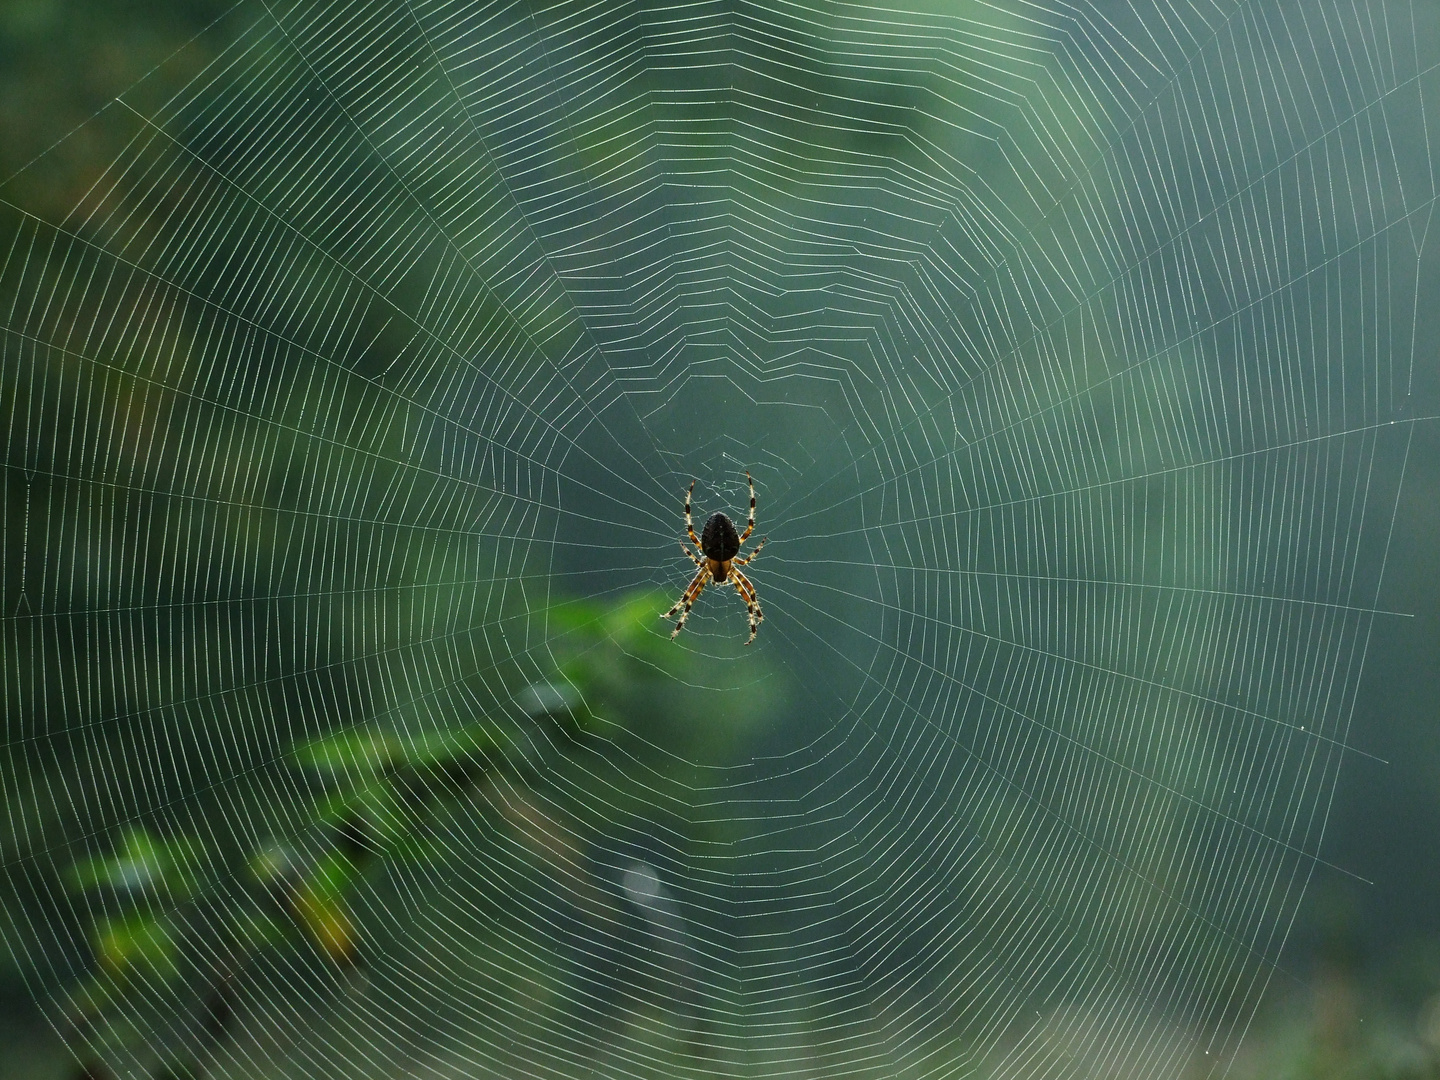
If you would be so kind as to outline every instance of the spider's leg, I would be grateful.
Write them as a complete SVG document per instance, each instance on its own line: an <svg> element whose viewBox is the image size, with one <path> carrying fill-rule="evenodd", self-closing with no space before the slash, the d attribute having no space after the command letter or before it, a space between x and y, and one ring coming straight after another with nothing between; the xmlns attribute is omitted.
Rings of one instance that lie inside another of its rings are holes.
<svg viewBox="0 0 1440 1080"><path fill-rule="evenodd" d="M680 618L671 633L672 640L680 633L687 619L694 602L710 578L708 567L701 566L682 596L670 610L660 617L668 618L680 611Z"/></svg>
<svg viewBox="0 0 1440 1080"><path fill-rule="evenodd" d="M695 565L700 566L704 565L703 561L699 558L687 547L682 539L680 542L681 549L690 559Z"/></svg>
<svg viewBox="0 0 1440 1080"><path fill-rule="evenodd" d="M684 513L686 528L690 539L695 545L697 549L701 549L701 543L694 530L691 515L691 506L693 491L696 481L692 479L691 484L688 489L685 502Z"/></svg>
<svg viewBox="0 0 1440 1080"><path fill-rule="evenodd" d="M747 470L747 481L749 482L750 500L749 517L747 527L739 538L739 543L743 545L746 540L752 533L755 526L755 520L756 502L753 479Z"/></svg>
<svg viewBox="0 0 1440 1080"><path fill-rule="evenodd" d="M692 578L686 589L681 596L671 608L659 617L668 618L680 611L682 607L686 605L687 599L691 604L703 586L708 575L708 570L703 567Z"/></svg>
<svg viewBox="0 0 1440 1080"><path fill-rule="evenodd" d="M732 568L730 574L737 591L745 602L749 613L749 636L745 642L747 646L755 639L759 626L764 617L758 602L758 597L752 584L745 575Z"/></svg>
<svg viewBox="0 0 1440 1080"><path fill-rule="evenodd" d="M742 558L734 559L733 566L737 567L746 565L755 558L768 540L768 537L764 537L749 554Z"/></svg>

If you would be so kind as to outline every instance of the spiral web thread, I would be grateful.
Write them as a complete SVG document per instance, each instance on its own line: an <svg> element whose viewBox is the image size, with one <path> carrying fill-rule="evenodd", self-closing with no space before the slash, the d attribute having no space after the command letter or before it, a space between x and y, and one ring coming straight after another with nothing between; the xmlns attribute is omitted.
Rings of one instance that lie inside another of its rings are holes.
<svg viewBox="0 0 1440 1080"><path fill-rule="evenodd" d="M63 221L27 208L48 157L7 184L0 258L6 470L5 664L8 940L67 1036L126 1074L148 1075L184 1047L208 1075L1220 1076L1228 1069L1316 867L1369 633L1404 456L1420 256L1435 189L1423 124L1436 29L1409 3L949 3L927 8L727 2L687 4L243 3L90 122L124 149L79 182ZM254 891L234 858L284 834L297 866L321 857L296 749L330 733L376 729L413 741L462 717L503 719L546 765L527 780L487 773L426 824L429 857L369 873L349 904L362 965L283 948L237 960ZM768 617L748 652L739 601L712 587L673 646L655 619L642 646L684 724L586 739L530 723L575 633L557 604L678 596L692 568L675 549L684 486L697 477L697 514L743 511L745 469L755 474L766 553L750 569ZM178 934L189 958L173 979L97 970L111 1020L89 1020L67 990L96 964L82 930L115 896L66 886L67 870L137 824L206 852ZM194 1003L220 986L231 1022L217 1038Z"/></svg>

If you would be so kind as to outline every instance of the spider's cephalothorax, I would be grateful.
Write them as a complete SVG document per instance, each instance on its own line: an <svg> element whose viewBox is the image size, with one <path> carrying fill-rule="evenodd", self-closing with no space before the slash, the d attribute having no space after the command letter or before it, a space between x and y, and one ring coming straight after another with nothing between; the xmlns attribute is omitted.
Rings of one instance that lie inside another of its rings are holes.
<svg viewBox="0 0 1440 1080"><path fill-rule="evenodd" d="M671 635L672 640L683 628L692 606L707 583L733 584L747 605L749 612L749 635L746 646L753 641L763 618L754 587L739 569L755 558L766 541L762 539L750 554L742 558L738 557L742 546L755 527L755 498L753 478L747 473L750 490L750 511L747 526L743 533L738 533L731 519L724 512L715 512L707 520L698 538L694 532L691 515L691 500L695 483L692 479L685 503L685 521L687 534L699 553L693 552L681 541L682 549L698 569L684 593L672 608L662 616L668 618L680 612L680 617Z"/></svg>

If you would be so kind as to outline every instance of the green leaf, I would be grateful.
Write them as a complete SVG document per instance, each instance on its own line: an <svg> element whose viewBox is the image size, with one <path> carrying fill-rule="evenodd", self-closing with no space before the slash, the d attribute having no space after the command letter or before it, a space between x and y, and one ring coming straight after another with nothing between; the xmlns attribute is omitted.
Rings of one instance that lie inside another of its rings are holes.
<svg viewBox="0 0 1440 1080"><path fill-rule="evenodd" d="M103 887L128 895L162 895L172 898L185 897L194 891L201 852L195 841L187 838L159 839L142 828L135 827L125 831L115 854L84 859L73 865L69 875L72 886L82 891Z"/></svg>
<svg viewBox="0 0 1440 1080"><path fill-rule="evenodd" d="M293 910L301 923L327 954L337 961L347 962L352 959L357 942L354 926L344 900L344 894L359 874L355 865L342 854L334 853L318 863L293 896Z"/></svg>
<svg viewBox="0 0 1440 1080"><path fill-rule="evenodd" d="M301 764L315 770L331 773L352 773L372 774L389 766L401 752L399 741L392 736L371 727L336 732L300 746L296 756Z"/></svg>
<svg viewBox="0 0 1440 1080"><path fill-rule="evenodd" d="M153 913L135 913L123 917L99 920L95 927L94 947L98 962L104 971L118 978L127 978L136 975L152 978L169 979L178 972L175 958L176 946L168 926L161 915Z"/></svg>
<svg viewBox="0 0 1440 1080"><path fill-rule="evenodd" d="M352 776L363 781L379 773L405 767L417 768L470 760L491 760L514 757L520 752L516 740L499 727L485 720L477 720L449 729L385 730L372 726L334 733L302 745L296 753L302 766L327 774Z"/></svg>

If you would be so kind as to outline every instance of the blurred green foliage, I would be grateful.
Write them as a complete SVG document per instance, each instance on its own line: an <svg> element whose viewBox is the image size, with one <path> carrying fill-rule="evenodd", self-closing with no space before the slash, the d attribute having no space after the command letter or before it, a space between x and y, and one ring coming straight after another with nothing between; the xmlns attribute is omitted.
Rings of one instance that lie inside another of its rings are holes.
<svg viewBox="0 0 1440 1080"><path fill-rule="evenodd" d="M611 603L561 602L549 611L556 646L552 681L515 687L519 711L503 717L457 717L451 726L410 728L391 715L300 740L285 754L276 792L287 804L288 830L260 834L240 846L131 823L116 830L111 848L76 860L66 875L91 953L87 973L68 991L77 1051L97 1047L143 1054L155 1031L136 1020L156 1012L155 1003L208 1016L201 1045L178 1057L163 1054L156 1064L182 1076L197 1073L199 1057L229 1033L227 996L238 978L268 952L282 967L303 968L309 955L346 969L365 962L364 942L375 934L358 899L404 864L442 864L450 845L482 842L453 831L480 827L477 806L492 819L489 827L524 840L543 874L575 860L587 839L649 810L642 796L611 802L615 813L575 831L535 804L510 815L490 792L502 784L507 806L522 807L528 790L547 791L545 775L579 752L590 759L577 778L605 776L597 760L617 753L661 767L657 747L627 730L626 722L694 664L687 653L672 646L662 622L663 597L644 590ZM701 718L681 707L678 719L698 730Z"/></svg>
<svg viewBox="0 0 1440 1080"><path fill-rule="evenodd" d="M123 132L110 126L83 126L102 110L114 107L114 99L170 62L149 89L159 95L171 94L213 57L194 38L234 6L217 0L165 0L153 3L130 0L5 0L0 10L0 182L17 177L7 194L33 212L52 221L64 220L123 146ZM27 165L35 166L27 174L15 177Z"/></svg>
<svg viewBox="0 0 1440 1080"><path fill-rule="evenodd" d="M183 898L193 892L197 870L197 853L193 842L182 839L161 841L141 828L131 827L124 830L117 849L112 855L81 860L72 868L71 881L81 891L102 887L118 895L144 895L156 898Z"/></svg>

